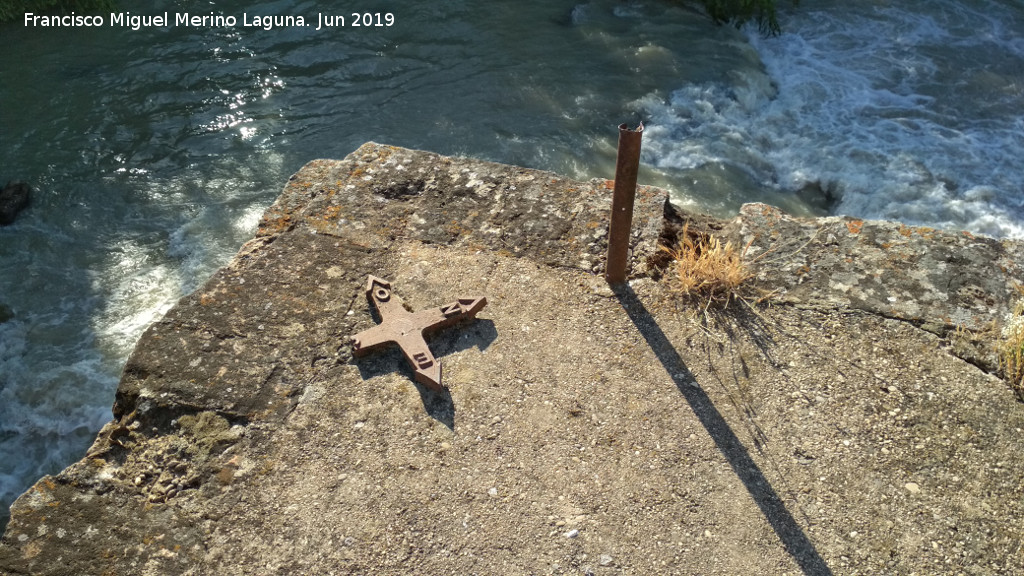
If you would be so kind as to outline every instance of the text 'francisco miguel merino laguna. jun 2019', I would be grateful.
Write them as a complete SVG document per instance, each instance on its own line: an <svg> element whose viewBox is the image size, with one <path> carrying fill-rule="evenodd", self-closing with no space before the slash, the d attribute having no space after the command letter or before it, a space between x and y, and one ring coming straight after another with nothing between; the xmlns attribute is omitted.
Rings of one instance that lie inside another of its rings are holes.
<svg viewBox="0 0 1024 576"><path fill-rule="evenodd" d="M261 28L268 31L277 28L302 28L315 26L314 30L345 27L389 27L395 24L395 14L376 12L318 13L311 18L301 15L252 15L244 12L241 16L219 14L169 13L141 15L128 12L113 12L108 15L83 15L74 13L59 15L44 15L27 12L24 16L24 26L29 27L121 27L130 29L179 27L208 28Z"/></svg>

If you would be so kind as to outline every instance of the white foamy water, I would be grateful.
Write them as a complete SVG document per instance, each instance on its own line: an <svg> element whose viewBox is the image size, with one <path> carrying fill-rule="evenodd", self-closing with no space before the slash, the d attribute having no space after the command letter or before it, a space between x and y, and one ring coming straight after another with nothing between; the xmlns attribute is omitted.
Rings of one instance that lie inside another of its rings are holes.
<svg viewBox="0 0 1024 576"><path fill-rule="evenodd" d="M918 2L807 3L785 18L786 32L779 38L763 38L751 32L748 36L764 64L764 71L745 71L728 81L684 85L666 98L651 94L637 104L650 115L644 159L663 169L691 170L714 163L742 170L755 184L779 191L820 190L832 196L830 211L865 218L893 219L952 229L965 229L1001 237L1024 237L1024 194L1024 10L1015 2Z"/></svg>
<svg viewBox="0 0 1024 576"><path fill-rule="evenodd" d="M5 230L2 267L5 284L20 283L21 292L5 291L3 301L14 309L15 318L0 324L0 503L10 503L32 480L61 469L88 447L100 427L111 419L111 403L120 368L145 329L163 315L183 295L195 289L253 233L266 204L241 195L260 178L247 166L218 166L211 175L187 172L169 181L143 176L133 185L142 195L162 197L153 228L117 231L81 231L73 221L60 223L68 232L24 221ZM281 170L281 158L271 151L256 154L266 169ZM124 222L135 218L127 205L111 210ZM196 190L202 190L215 199L202 206L193 202ZM107 185L118 188L116 171Z"/></svg>

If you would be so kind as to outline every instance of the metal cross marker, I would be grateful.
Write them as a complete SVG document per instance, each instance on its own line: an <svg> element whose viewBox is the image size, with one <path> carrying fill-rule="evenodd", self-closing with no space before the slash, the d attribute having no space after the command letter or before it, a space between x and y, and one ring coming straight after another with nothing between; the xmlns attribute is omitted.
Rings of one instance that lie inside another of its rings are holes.
<svg viewBox="0 0 1024 576"><path fill-rule="evenodd" d="M389 281L369 275L367 285L367 297L371 299L382 320L381 324L353 336L353 351L356 356L364 355L373 349L390 342L398 344L415 371L415 380L437 391L442 390L440 363L434 357L424 339L424 333L442 328L463 320L472 319L487 303L486 298L461 298L444 306L413 312L406 310L398 297L393 295Z"/></svg>

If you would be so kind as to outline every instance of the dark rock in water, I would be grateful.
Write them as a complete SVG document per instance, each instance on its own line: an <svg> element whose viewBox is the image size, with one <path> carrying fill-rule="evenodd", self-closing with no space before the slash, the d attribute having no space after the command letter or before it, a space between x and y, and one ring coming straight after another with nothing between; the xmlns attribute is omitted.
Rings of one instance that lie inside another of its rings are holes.
<svg viewBox="0 0 1024 576"><path fill-rule="evenodd" d="M796 191L796 195L806 203L814 207L827 213L831 213L841 199L836 189L835 184L829 183L823 186L821 182L814 181L805 183L800 189Z"/></svg>
<svg viewBox="0 0 1024 576"><path fill-rule="evenodd" d="M16 182L9 182L0 192L0 225L7 225L13 223L17 215L29 205L31 188L27 183L18 181Z"/></svg>
<svg viewBox="0 0 1024 576"><path fill-rule="evenodd" d="M0 324L4 323L14 318L14 313L12 309L8 306L0 302Z"/></svg>

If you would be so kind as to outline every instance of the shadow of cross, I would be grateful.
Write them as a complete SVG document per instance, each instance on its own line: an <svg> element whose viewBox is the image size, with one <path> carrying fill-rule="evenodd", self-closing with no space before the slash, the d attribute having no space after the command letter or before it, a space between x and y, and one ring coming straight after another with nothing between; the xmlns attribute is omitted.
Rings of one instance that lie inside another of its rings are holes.
<svg viewBox="0 0 1024 576"><path fill-rule="evenodd" d="M416 312L407 311L398 297L393 294L389 281L370 275L367 282L366 295L373 303L381 318L381 324L353 336L353 354L360 357L374 349L388 343L396 343L414 369L416 381L436 391L444 390L441 384L441 367L439 361L435 359L424 338L424 334L464 320L471 320L487 303L486 298L460 298L449 304Z"/></svg>

